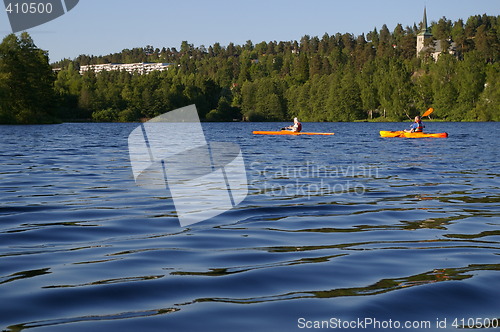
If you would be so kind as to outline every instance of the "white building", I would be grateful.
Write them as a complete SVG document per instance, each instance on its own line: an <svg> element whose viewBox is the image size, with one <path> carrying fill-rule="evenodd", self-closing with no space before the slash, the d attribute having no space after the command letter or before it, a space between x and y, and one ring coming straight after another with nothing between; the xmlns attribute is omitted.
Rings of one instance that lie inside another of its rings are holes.
<svg viewBox="0 0 500 332"><path fill-rule="evenodd" d="M147 74L153 71L163 71L168 70L168 68L173 65L169 63L134 63L128 64L111 63L107 64L85 65L80 66L80 74L82 75L86 72L90 71L94 71L95 73L99 73L103 71L112 71L116 70L120 71L122 70L126 71L130 73Z"/></svg>
<svg viewBox="0 0 500 332"><path fill-rule="evenodd" d="M417 45L416 47L417 57L420 57L424 52L429 52L433 59L436 61L441 53L447 52L454 55L455 53L456 47L455 43L450 40L447 41L448 45L443 41L439 40L434 40L433 36L427 23L426 9L424 6L424 10L423 19L421 25L421 32L417 36Z"/></svg>

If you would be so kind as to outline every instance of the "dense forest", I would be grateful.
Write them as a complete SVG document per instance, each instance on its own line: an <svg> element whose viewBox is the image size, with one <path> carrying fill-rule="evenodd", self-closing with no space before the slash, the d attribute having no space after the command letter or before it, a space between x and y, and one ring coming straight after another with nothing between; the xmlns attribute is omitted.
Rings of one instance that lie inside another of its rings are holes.
<svg viewBox="0 0 500 332"><path fill-rule="evenodd" d="M297 115L301 121L354 121L358 120L399 121L423 112L430 107L434 108L433 118L451 121L500 121L500 16L478 15L454 22L444 18L431 24L432 38L448 46L454 46L453 54L443 52L436 62L432 56L432 45L417 58L416 41L421 28L397 25L391 33L386 25L357 37L350 33L330 35L325 33L322 37L303 36L299 41L263 42L254 45L251 40L242 45L227 44L196 47L186 41L181 44L180 49L147 47L136 48L105 56L92 56L82 55L72 60L64 60L51 65L59 69L56 74L47 73L48 68L47 55L35 47L30 37L25 33L19 39L14 35L8 35L0 46L0 122L7 123L41 122L51 120L136 121L150 118L170 110L195 103L201 118L210 121L230 121L234 120L267 121L289 120ZM171 64L168 70L143 75L117 71L79 73L80 65L135 62L162 62Z"/></svg>

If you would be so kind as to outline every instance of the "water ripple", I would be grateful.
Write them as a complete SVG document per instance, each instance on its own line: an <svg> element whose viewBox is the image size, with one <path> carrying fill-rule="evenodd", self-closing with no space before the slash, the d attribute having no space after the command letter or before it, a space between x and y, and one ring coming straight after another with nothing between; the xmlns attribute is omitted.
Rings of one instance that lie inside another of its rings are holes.
<svg viewBox="0 0 500 332"><path fill-rule="evenodd" d="M268 126L281 127L285 124L259 123L203 124L208 139L240 144L248 170L249 194L239 206L212 219L181 229L169 191L148 191L135 186L128 159L127 136L138 124L67 124L52 126L4 126L0 135L0 256L1 328L6 331L89 331L163 330L186 331L224 330L253 331L296 330L299 316L314 319L373 317L379 319L424 319L498 316L500 235L500 164L497 160L498 124L468 124L471 134L456 134L456 124L432 123L433 130L450 132L448 140L380 140L377 131L391 129L385 123L333 124L336 135L325 140L318 137L254 137L250 131ZM310 131L329 131L332 124L307 124Z"/></svg>

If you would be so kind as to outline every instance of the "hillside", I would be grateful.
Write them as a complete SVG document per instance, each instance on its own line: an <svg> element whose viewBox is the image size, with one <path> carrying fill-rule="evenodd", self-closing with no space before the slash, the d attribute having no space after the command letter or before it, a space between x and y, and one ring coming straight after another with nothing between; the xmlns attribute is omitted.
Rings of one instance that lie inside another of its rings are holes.
<svg viewBox="0 0 500 332"><path fill-rule="evenodd" d="M227 45L195 46L186 41L178 48L136 48L104 56L82 55L72 60L65 60L51 65L60 68L54 83L54 89L58 100L57 115L61 120L90 119L97 121L133 121L153 117L166 111L192 103L197 105L201 118L209 121L256 120L270 121L287 120L297 116L303 121L350 121L381 118L388 121L397 121L419 114L429 107L436 109L432 116L438 119L453 121L500 121L500 16L477 15L453 22L444 18L431 24L429 30L433 36L426 43L426 49L417 56L416 47L417 37L424 27L404 27L399 24L391 31L385 26L358 36L347 33L330 35L326 33L320 37L303 36L299 41L262 42L254 45L251 40L242 45ZM161 62L174 64L168 70L142 75L116 71L79 74L80 66L91 64L135 62ZM444 52L434 60L433 56L435 41L450 48L450 53Z"/></svg>

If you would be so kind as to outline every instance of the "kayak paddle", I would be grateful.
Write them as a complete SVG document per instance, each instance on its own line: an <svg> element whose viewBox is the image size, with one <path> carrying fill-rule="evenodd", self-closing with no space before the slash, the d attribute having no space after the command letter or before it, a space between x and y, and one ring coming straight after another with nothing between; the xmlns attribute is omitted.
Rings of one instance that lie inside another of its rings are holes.
<svg viewBox="0 0 500 332"><path fill-rule="evenodd" d="M434 110L432 107L428 109L422 116L422 117L429 116Z"/></svg>

